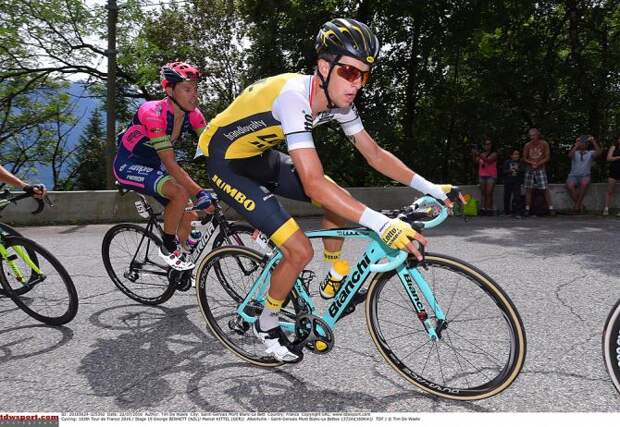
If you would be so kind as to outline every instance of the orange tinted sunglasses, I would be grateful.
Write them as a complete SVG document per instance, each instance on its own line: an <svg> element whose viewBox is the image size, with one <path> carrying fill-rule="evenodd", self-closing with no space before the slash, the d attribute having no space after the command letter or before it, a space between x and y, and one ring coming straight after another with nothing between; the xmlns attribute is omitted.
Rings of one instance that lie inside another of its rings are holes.
<svg viewBox="0 0 620 427"><path fill-rule="evenodd" d="M370 76L370 71L363 71L351 65L347 64L339 63L334 64L339 66L336 70L337 75L350 82L350 83L354 83L360 78L362 86L365 86L369 80Z"/></svg>

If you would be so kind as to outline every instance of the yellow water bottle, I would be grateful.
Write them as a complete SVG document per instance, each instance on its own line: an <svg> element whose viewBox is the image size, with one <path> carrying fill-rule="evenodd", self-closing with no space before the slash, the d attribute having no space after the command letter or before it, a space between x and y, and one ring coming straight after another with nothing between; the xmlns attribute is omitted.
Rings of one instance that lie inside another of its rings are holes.
<svg viewBox="0 0 620 427"><path fill-rule="evenodd" d="M328 299L333 298L338 291L341 284L344 278L349 272L349 266L347 260L338 260L333 263L331 268L327 276L320 286L320 294L323 298Z"/></svg>

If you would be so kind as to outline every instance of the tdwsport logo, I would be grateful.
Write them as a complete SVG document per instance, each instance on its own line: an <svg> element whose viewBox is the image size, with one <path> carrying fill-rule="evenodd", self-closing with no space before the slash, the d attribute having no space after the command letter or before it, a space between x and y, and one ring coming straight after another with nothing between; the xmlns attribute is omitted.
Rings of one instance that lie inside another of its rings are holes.
<svg viewBox="0 0 620 427"><path fill-rule="evenodd" d="M230 185L224 182L221 178L216 175L215 174L212 178L213 183L220 189L226 193L232 198L240 204L248 211L253 211L255 208L255 203L252 199L248 199L246 195Z"/></svg>

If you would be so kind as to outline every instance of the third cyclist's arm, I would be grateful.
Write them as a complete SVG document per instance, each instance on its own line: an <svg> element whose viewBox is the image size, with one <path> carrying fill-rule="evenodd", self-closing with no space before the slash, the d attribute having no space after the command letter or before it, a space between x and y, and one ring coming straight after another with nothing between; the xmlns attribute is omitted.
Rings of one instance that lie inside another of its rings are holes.
<svg viewBox="0 0 620 427"><path fill-rule="evenodd" d="M22 189L27 184L11 173L6 169L2 166L0 166L0 182L4 182L16 188Z"/></svg>

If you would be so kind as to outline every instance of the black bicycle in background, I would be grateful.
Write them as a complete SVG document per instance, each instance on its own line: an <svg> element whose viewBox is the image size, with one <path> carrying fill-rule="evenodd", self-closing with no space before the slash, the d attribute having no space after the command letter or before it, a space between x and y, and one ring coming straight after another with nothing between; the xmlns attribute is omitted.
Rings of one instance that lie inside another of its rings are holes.
<svg viewBox="0 0 620 427"><path fill-rule="evenodd" d="M10 297L17 306L30 316L37 320L50 325L59 325L66 324L74 318L78 309L78 295L72 280L68 273L59 261L48 251L32 240L25 237L8 225L0 223L0 282L2 286L0 295ZM0 211L17 201L31 197L28 193L14 195L7 190L0 194ZM37 209L31 213L38 214L44 209L44 202L38 199L34 199L38 204ZM53 206L47 197L48 205Z"/></svg>
<svg viewBox="0 0 620 427"><path fill-rule="evenodd" d="M619 299L609 314L603 332L603 352L605 364L616 390L620 393L620 299Z"/></svg>
<svg viewBox="0 0 620 427"><path fill-rule="evenodd" d="M129 223L116 224L106 232L102 245L102 256L106 271L116 286L126 295L134 300L147 305L157 305L168 301L176 291L188 291L192 285L193 270L178 271L165 264L158 254L158 249L162 243L163 229L161 223L163 219L162 212L156 212L145 196L134 192L139 198L134 202L139 215L148 220L145 226ZM201 219L198 228L202 233L202 237L187 256L187 260L197 264L198 259L207 252L208 244L212 237L212 249L225 245L245 246L265 252L271 249L263 234L258 232L251 226L245 223L227 221L220 204L214 199L215 212ZM120 188L121 193L125 194L133 191Z"/></svg>

